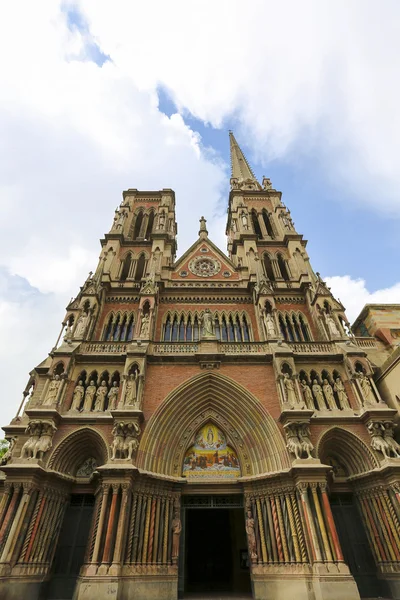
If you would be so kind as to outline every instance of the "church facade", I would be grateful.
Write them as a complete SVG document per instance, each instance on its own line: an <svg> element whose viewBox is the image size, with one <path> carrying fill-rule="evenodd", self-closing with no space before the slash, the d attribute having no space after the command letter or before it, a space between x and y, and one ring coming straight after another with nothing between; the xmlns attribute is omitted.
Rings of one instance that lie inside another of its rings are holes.
<svg viewBox="0 0 400 600"><path fill-rule="evenodd" d="M3 459L0 507L0 598L7 600L55 599L166 600L230 592L258 600L351 600L361 598L400 598L400 447L395 436L396 406L381 396L374 380L370 352L379 353L379 339L352 333L344 308L311 265L303 236L297 232L289 210L269 179L258 182L234 137L230 134L232 172L227 221L228 255L224 254L208 237L206 221L201 217L198 239L177 261L175 199L173 190L149 191L127 190L104 239L97 270L89 276L67 308L59 338L47 358L31 372L18 415L4 429L11 446Z"/></svg>

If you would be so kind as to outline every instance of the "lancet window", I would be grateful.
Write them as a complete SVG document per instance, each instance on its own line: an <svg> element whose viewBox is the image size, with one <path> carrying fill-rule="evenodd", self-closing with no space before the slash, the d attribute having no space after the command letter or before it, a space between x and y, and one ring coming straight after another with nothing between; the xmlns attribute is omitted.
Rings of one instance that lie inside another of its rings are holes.
<svg viewBox="0 0 400 600"><path fill-rule="evenodd" d="M197 313L182 314L175 313L166 315L162 333L162 340L172 342L194 342L199 340L201 336L201 316ZM252 338L249 316L244 313L216 313L213 314L214 332L217 340L225 342L249 342Z"/></svg>
<svg viewBox="0 0 400 600"><path fill-rule="evenodd" d="M307 342L312 340L308 323L306 318L302 313L286 312L278 314L278 319L281 333L285 340L291 342Z"/></svg>
<svg viewBox="0 0 400 600"><path fill-rule="evenodd" d="M132 253L128 253L121 262L120 273L119 277L120 281L132 280L137 281L141 281L146 271L146 267L147 261L146 255L142 253L135 259Z"/></svg>
<svg viewBox="0 0 400 600"><path fill-rule="evenodd" d="M117 313L118 314L111 313L106 323L103 333L103 341L128 341L132 340L133 336L135 321L134 313L123 313L125 314Z"/></svg>
<svg viewBox="0 0 400 600"><path fill-rule="evenodd" d="M262 215L262 216L267 233L269 237L274 238L274 233L271 221L269 216L266 210L264 209L263 208Z"/></svg>

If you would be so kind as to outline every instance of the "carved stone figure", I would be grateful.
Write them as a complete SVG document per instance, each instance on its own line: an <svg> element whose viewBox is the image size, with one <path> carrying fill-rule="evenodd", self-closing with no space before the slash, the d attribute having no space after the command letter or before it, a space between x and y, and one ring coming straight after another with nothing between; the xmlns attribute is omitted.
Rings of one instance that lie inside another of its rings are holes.
<svg viewBox="0 0 400 600"><path fill-rule="evenodd" d="M111 451L112 453L111 460L115 460L117 458L123 458L124 448L124 441L125 437L124 432L124 423L116 423L112 431L114 439L111 445Z"/></svg>
<svg viewBox="0 0 400 600"><path fill-rule="evenodd" d="M327 407L326 406L322 389L317 380L315 378L313 381L312 391L316 400L317 404L319 410L323 410Z"/></svg>
<svg viewBox="0 0 400 600"><path fill-rule="evenodd" d="M356 375L361 387L363 398L363 405L374 405L376 402L376 400L373 393L371 384L369 378L365 374L361 372L357 372Z"/></svg>
<svg viewBox="0 0 400 600"><path fill-rule="evenodd" d="M174 518L172 522L172 563L176 563L178 558L179 552L179 546L180 536L182 529L181 521L179 515L179 510L175 508L175 513Z"/></svg>
<svg viewBox="0 0 400 600"><path fill-rule="evenodd" d="M272 184L270 179L265 177L264 176L262 182L264 190L272 189Z"/></svg>
<svg viewBox="0 0 400 600"><path fill-rule="evenodd" d="M120 211L122 212L116 211L115 222L115 228L120 230L123 226L126 215L125 211Z"/></svg>
<svg viewBox="0 0 400 600"><path fill-rule="evenodd" d="M390 450L396 458L400 458L400 445L394 438L394 429L395 425L391 422L384 422L383 427L384 427L383 434L383 438Z"/></svg>
<svg viewBox="0 0 400 600"><path fill-rule="evenodd" d="M72 329L69 323L68 322L65 331L65 333L63 338L66 343L72 339Z"/></svg>
<svg viewBox="0 0 400 600"><path fill-rule="evenodd" d="M83 381L79 379L78 385L75 386L72 403L70 410L73 411L78 411L80 408L82 400L84 396L85 392L83 385Z"/></svg>
<svg viewBox="0 0 400 600"><path fill-rule="evenodd" d="M246 531L248 543L248 548L250 557L252 562L255 562L257 559L256 545L255 528L255 522L252 516L252 511L248 509L246 519Z"/></svg>
<svg viewBox="0 0 400 600"><path fill-rule="evenodd" d="M132 406L136 403L137 395L137 378L138 372L135 370L134 374L130 374L126 382L125 393L124 406Z"/></svg>
<svg viewBox="0 0 400 600"><path fill-rule="evenodd" d="M55 404L58 394L61 383L61 380L60 375L56 374L51 381L47 392L45 400L42 404L47 406L50 405Z"/></svg>
<svg viewBox="0 0 400 600"><path fill-rule="evenodd" d="M142 338L148 338L149 334L150 319L149 315L144 314L146 315L142 315L141 323L140 336Z"/></svg>
<svg viewBox="0 0 400 600"><path fill-rule="evenodd" d="M39 421L31 421L26 428L25 433L29 434L30 436L23 446L21 452L20 458L32 458L33 454L36 444L39 439L41 431L41 425Z"/></svg>
<svg viewBox="0 0 400 600"><path fill-rule="evenodd" d="M302 380L300 383L303 394L303 395L307 409L311 410L315 410L313 397L312 392L309 386L306 381L307 380Z"/></svg>
<svg viewBox="0 0 400 600"><path fill-rule="evenodd" d="M338 328L333 317L325 310L327 309L323 309L325 317L325 320L328 328L329 334L333 337L340 337L340 333Z"/></svg>
<svg viewBox="0 0 400 600"><path fill-rule="evenodd" d="M202 319L202 336L205 337L214 337L214 326L210 309L206 309L203 314Z"/></svg>
<svg viewBox="0 0 400 600"><path fill-rule="evenodd" d="M113 384L108 393L108 410L115 410L117 405L117 401L119 392L119 388L116 381L114 381Z"/></svg>
<svg viewBox="0 0 400 600"><path fill-rule="evenodd" d="M104 411L105 403L105 399L107 395L108 391L107 384L106 386L106 381L103 380L96 393L96 399L94 409L94 411Z"/></svg>
<svg viewBox="0 0 400 600"><path fill-rule="evenodd" d="M340 378L341 377L337 377L335 381L334 387L334 391L337 393L339 402L340 405L343 410L351 408L349 402L347 394L343 383Z"/></svg>
<svg viewBox="0 0 400 600"><path fill-rule="evenodd" d="M290 453L294 454L297 459L301 459L303 450L302 445L298 436L297 428L298 428L297 424L288 424L285 428L287 439L287 447Z"/></svg>
<svg viewBox="0 0 400 600"><path fill-rule="evenodd" d="M79 339L83 338L84 334L85 334L89 318L89 314L85 312L78 318L78 319L74 333L74 338Z"/></svg>
<svg viewBox="0 0 400 600"><path fill-rule="evenodd" d="M337 410L337 406L335 400L332 387L327 379L323 379L323 390L329 410Z"/></svg>
<svg viewBox="0 0 400 600"><path fill-rule="evenodd" d="M41 423L41 434L39 438L36 442L33 452L33 458L42 459L44 454L52 447L52 438L56 429L52 423Z"/></svg>
<svg viewBox="0 0 400 600"><path fill-rule="evenodd" d="M268 338L275 338L277 337L277 333L275 323L273 318L271 314L265 311L264 316L264 322Z"/></svg>
<svg viewBox="0 0 400 600"><path fill-rule="evenodd" d="M94 397L96 393L96 388L94 380L91 380L89 385L86 389L84 400L84 402L83 411L88 412L92 410L93 403Z"/></svg>
<svg viewBox="0 0 400 600"><path fill-rule="evenodd" d="M159 215L158 224L158 228L160 229L164 229L165 225L166 218L165 213L164 211L161 211Z"/></svg>
<svg viewBox="0 0 400 600"><path fill-rule="evenodd" d="M285 389L286 401L290 406L292 409L297 403L298 405L298 401L295 389L294 382L290 377L288 373L284 373L283 378L283 384Z"/></svg>
<svg viewBox="0 0 400 600"><path fill-rule="evenodd" d="M9 443L9 447L5 453L1 458L1 460L0 464L3 465L7 464L7 463L12 457L12 453L16 443L17 437L12 437L8 439Z"/></svg>
<svg viewBox="0 0 400 600"><path fill-rule="evenodd" d="M306 453L307 458L312 458L311 452L313 451L314 447L309 437L310 433L309 431L309 427L307 423L303 423L299 428L298 433L303 453Z"/></svg>
<svg viewBox="0 0 400 600"><path fill-rule="evenodd" d="M243 227L246 231L248 228L248 218L245 212L242 212L241 215L241 219Z"/></svg>
<svg viewBox="0 0 400 600"><path fill-rule="evenodd" d="M130 422L125 426L125 430L124 451L124 457L131 461L132 455L136 453L139 446L138 438L141 432L139 425L135 422Z"/></svg>
<svg viewBox="0 0 400 600"><path fill-rule="evenodd" d="M383 436L385 429L384 425L380 422L370 422L367 426L369 432L371 436L371 447L375 450L382 453L386 458L390 458L391 449L388 444L387 439L384 439Z"/></svg>

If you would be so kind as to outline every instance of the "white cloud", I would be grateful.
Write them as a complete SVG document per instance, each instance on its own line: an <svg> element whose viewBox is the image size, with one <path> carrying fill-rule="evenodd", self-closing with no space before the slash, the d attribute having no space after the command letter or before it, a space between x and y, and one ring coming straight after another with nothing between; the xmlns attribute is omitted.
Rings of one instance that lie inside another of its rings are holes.
<svg viewBox="0 0 400 600"><path fill-rule="evenodd" d="M388 303L400 304L400 282L399 282L388 288L378 290L371 292L367 289L367 285L365 279L352 279L349 275L341 276L326 277L326 281L334 296L340 300L346 309L346 314L352 323L358 316L365 304L370 303L381 304Z"/></svg>

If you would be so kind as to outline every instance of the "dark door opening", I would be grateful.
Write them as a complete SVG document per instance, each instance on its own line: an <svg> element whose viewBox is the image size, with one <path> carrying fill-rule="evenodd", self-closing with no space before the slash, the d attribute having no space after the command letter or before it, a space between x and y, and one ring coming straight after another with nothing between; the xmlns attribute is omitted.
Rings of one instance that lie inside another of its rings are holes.
<svg viewBox="0 0 400 600"><path fill-rule="evenodd" d="M48 600L70 600L73 596L78 575L84 560L87 543L92 520L95 499L93 495L72 495L64 517L56 550L53 564L52 577L48 585L46 596Z"/></svg>
<svg viewBox="0 0 400 600"><path fill-rule="evenodd" d="M384 581L378 579L376 571L376 567L365 529L354 498L352 494L345 493L333 495L330 500L333 514L344 557L345 560L356 582L361 598L368 598L381 596L388 597L388 591Z"/></svg>
<svg viewBox="0 0 400 600"><path fill-rule="evenodd" d="M247 546L245 533L243 509L210 508L212 509L195 509L186 511L185 542L186 555L185 576L185 598L195 594L203 594L218 594L226 592L233 592L246 594L250 592L250 576L247 561Z"/></svg>

